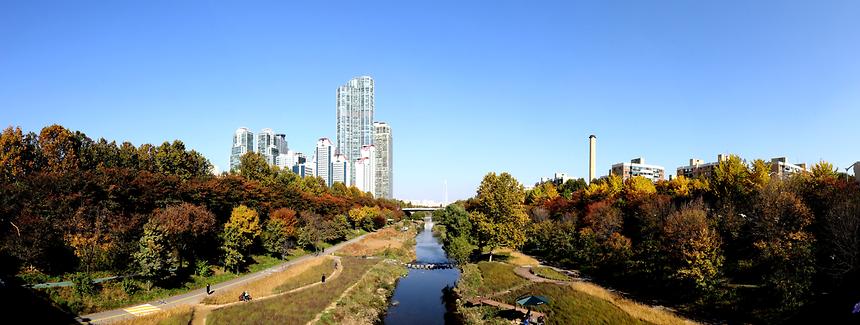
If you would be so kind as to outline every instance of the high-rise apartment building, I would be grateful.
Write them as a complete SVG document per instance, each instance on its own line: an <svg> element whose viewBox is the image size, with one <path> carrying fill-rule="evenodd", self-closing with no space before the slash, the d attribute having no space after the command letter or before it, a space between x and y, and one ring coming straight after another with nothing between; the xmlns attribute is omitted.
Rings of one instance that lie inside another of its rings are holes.
<svg viewBox="0 0 860 325"><path fill-rule="evenodd" d="M332 182L338 182L342 183L347 186L351 186L350 179L350 162L345 155L340 154L336 154L333 161L332 168Z"/></svg>
<svg viewBox="0 0 860 325"><path fill-rule="evenodd" d="M275 134L273 130L269 128L265 128L257 135L257 152L261 154L269 165L277 165L275 160L279 154L278 147L275 140Z"/></svg>
<svg viewBox="0 0 860 325"><path fill-rule="evenodd" d="M230 171L236 170L239 167L241 156L248 152L254 152L254 140L253 133L248 128L242 127L235 131L233 137L231 154L230 159Z"/></svg>
<svg viewBox="0 0 860 325"><path fill-rule="evenodd" d="M337 131L336 144L337 152L344 155L351 161L361 158L360 151L363 146L373 145L374 137L374 129L373 124L375 103L374 92L374 80L368 76L360 76L352 79L345 84L337 88L336 100L337 114ZM355 185L354 178L356 174L353 166L352 178Z"/></svg>
<svg viewBox="0 0 860 325"><path fill-rule="evenodd" d="M655 182L665 179L665 168L661 166L645 164L644 158L635 158L629 163L620 163L612 165L610 172L610 174L619 176L624 180L634 177L639 176L643 177Z"/></svg>
<svg viewBox="0 0 860 325"><path fill-rule="evenodd" d="M393 198L393 138L390 126L384 122L374 122L374 144L376 155L375 182L375 190L374 195L378 198Z"/></svg>
<svg viewBox="0 0 860 325"><path fill-rule="evenodd" d="M355 161L355 186L363 192L369 192L375 195L376 191L376 182L375 178L376 174L376 157L375 148L372 144L368 146L363 146L360 150L360 158Z"/></svg>
<svg viewBox="0 0 860 325"><path fill-rule="evenodd" d="M334 154L334 150L332 142L327 138L320 138L317 142L315 150L314 159L315 163L313 167L313 175L320 177L325 181L327 186L332 186L332 165Z"/></svg>

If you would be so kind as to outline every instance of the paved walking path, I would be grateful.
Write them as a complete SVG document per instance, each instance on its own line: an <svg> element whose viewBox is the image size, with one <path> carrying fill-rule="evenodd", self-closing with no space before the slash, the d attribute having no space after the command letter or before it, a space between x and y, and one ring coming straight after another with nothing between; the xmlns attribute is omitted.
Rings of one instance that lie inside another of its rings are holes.
<svg viewBox="0 0 860 325"><path fill-rule="evenodd" d="M514 269L514 273L532 282L540 283L543 282L556 284L563 285L568 284L575 281L582 281L582 278L572 277L568 274L565 274L571 279L568 281L556 280L544 278L532 273L531 271L532 267L530 266L519 266ZM562 273L565 273L563 269L552 268Z"/></svg>
<svg viewBox="0 0 860 325"><path fill-rule="evenodd" d="M201 289L192 290L182 294L147 302L136 306L132 306L85 315L79 316L76 320L83 323L98 324L106 324L124 319L141 316L151 313L186 305L193 305L197 304L207 296L206 288L199 288ZM212 285L211 289L215 291L224 289L258 279L283 270L289 267L307 260L314 257L314 254L309 254L264 270L242 276L238 278ZM335 245L323 251L322 254L330 254L349 244L360 241L369 233Z"/></svg>

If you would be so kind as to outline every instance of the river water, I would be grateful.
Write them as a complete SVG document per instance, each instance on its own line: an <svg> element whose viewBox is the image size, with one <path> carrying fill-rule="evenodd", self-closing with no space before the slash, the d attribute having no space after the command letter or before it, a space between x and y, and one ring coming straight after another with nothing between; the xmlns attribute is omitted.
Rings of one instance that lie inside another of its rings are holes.
<svg viewBox="0 0 860 325"><path fill-rule="evenodd" d="M406 324L410 325L427 324L446 324L446 307L443 297L443 289L447 286L454 287L460 275L459 269L448 269L426 270L410 269L407 276L399 280L392 297L392 304L389 308L383 324ZM434 237L431 230L433 225L431 218L426 218L424 229L416 236L416 263L445 263L449 262L440 242Z"/></svg>

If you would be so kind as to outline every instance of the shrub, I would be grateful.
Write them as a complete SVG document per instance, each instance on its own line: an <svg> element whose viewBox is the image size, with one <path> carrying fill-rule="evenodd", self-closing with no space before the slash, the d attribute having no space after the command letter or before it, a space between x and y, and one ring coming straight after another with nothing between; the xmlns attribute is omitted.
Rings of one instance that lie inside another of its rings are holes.
<svg viewBox="0 0 860 325"><path fill-rule="evenodd" d="M133 295L138 292L140 288L135 281L129 278L128 278L121 280L120 285L121 289L129 296Z"/></svg>
<svg viewBox="0 0 860 325"><path fill-rule="evenodd" d="M91 276L86 273L77 273L72 276L73 289L75 293L80 296L86 296L91 295L96 292L96 287Z"/></svg>
<svg viewBox="0 0 860 325"><path fill-rule="evenodd" d="M211 276L213 272L212 271L209 264L206 261L202 260L198 260L195 264L195 274L199 276L208 277L206 276Z"/></svg>

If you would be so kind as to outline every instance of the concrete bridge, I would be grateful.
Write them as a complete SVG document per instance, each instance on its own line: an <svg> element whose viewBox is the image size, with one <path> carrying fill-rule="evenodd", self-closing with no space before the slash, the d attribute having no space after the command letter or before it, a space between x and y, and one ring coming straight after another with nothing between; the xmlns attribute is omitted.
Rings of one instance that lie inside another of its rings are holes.
<svg viewBox="0 0 860 325"><path fill-rule="evenodd" d="M416 212L434 212L432 211L443 209L443 207L416 207L414 208L402 208L401 210L408 216Z"/></svg>

